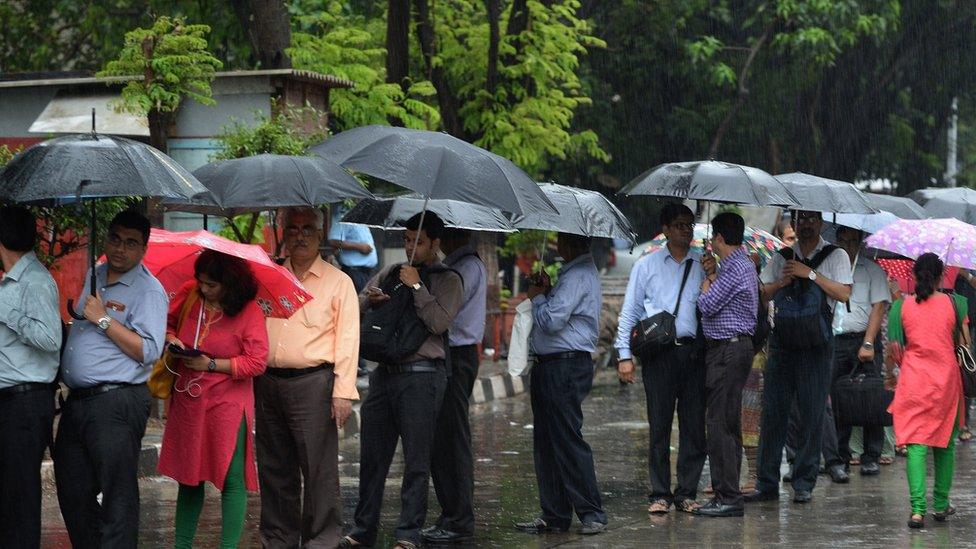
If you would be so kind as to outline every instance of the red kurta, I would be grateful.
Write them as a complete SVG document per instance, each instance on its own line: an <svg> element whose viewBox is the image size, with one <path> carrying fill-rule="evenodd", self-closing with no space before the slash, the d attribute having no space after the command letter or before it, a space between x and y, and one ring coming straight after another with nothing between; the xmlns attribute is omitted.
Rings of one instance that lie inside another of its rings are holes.
<svg viewBox="0 0 976 549"><path fill-rule="evenodd" d="M234 452L242 419L246 420L245 485L248 490L256 491L258 487L253 438L254 414L253 377L264 372L268 350L268 343L264 314L253 300L235 317L205 314L201 329L201 341L196 346L210 356L217 358L231 358L233 375L215 372L199 372L186 368L179 359L170 363L178 375L172 395L157 471L183 484L196 485L208 480L221 490ZM202 299L193 304L178 334L176 328L183 303L190 291L196 291L196 283L188 283L171 300L168 321L168 333L174 334L189 347L194 345ZM217 319L205 330L207 321Z"/></svg>
<svg viewBox="0 0 976 549"><path fill-rule="evenodd" d="M960 371L956 360L953 341L955 321L953 306L948 295L937 293L921 303L916 303L914 297L907 297L903 302L901 316L907 344L901 364L895 395L889 410L893 415L895 436L898 445L919 444L942 448L947 447L961 406L963 397Z"/></svg>

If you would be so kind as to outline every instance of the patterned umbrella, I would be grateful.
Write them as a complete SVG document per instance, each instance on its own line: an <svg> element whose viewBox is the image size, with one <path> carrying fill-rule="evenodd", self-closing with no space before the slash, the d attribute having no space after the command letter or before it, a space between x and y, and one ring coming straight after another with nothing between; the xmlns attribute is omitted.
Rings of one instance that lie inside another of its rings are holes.
<svg viewBox="0 0 976 549"><path fill-rule="evenodd" d="M765 267L768 260L777 250L786 247L783 242L768 232L746 226L744 236L744 246L749 253L757 253L760 258L761 267ZM692 248L701 251L705 249L704 242L709 228L709 224L699 223L694 226L694 237L692 243ZM642 255L646 255L663 247L666 243L666 239L662 233L655 237Z"/></svg>
<svg viewBox="0 0 976 549"><path fill-rule="evenodd" d="M882 228L865 241L868 246L914 259L927 252L936 253L947 265L971 269L976 268L976 227L955 219L924 219L922 220L899 220Z"/></svg>
<svg viewBox="0 0 976 549"><path fill-rule="evenodd" d="M883 259L874 259L883 269L887 274L889 278L895 280L901 292L906 295L913 294L915 290L915 282L913 270L914 260L908 259L881 258ZM957 267L947 267L943 277L942 287L945 289L953 289L959 270Z"/></svg>

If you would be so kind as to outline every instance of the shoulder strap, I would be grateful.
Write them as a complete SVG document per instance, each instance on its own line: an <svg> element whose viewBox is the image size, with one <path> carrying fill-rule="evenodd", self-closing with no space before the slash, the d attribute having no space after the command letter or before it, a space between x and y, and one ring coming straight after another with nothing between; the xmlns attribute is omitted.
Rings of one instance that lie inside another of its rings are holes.
<svg viewBox="0 0 976 549"><path fill-rule="evenodd" d="M191 309L198 298L198 293L195 285L188 293L181 307L180 315L177 321L177 333L181 330L183 324L189 315Z"/></svg>
<svg viewBox="0 0 976 549"><path fill-rule="evenodd" d="M690 271L694 262L693 260L689 258L686 264L682 280L677 297L673 315L677 317L680 306L681 298L683 293L683 289L689 277Z"/></svg>
<svg viewBox="0 0 976 549"><path fill-rule="evenodd" d="M807 262L808 266L815 269L826 259L828 255L839 248L834 245L829 244L825 246Z"/></svg>

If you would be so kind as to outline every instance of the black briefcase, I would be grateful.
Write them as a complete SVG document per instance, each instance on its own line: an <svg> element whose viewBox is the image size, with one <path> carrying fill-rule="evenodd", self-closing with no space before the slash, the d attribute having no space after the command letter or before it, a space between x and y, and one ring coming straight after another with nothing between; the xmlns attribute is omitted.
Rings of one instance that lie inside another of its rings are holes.
<svg viewBox="0 0 976 549"><path fill-rule="evenodd" d="M871 372L865 372L858 366L849 374L841 376L834 382L831 398L833 412L838 423L855 426L891 426L893 422L892 415L887 411L894 397L894 392L885 388L883 378L879 373Z"/></svg>

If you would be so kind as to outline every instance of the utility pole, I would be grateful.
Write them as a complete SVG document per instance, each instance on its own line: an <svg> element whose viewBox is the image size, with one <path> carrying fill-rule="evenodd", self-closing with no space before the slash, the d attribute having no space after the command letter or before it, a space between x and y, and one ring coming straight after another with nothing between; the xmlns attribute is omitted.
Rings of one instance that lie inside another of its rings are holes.
<svg viewBox="0 0 976 549"><path fill-rule="evenodd" d="M947 136L947 148L946 171L944 177L947 187L956 187L956 177L958 172L957 159L958 123L958 97L954 97L952 101L950 118Z"/></svg>

